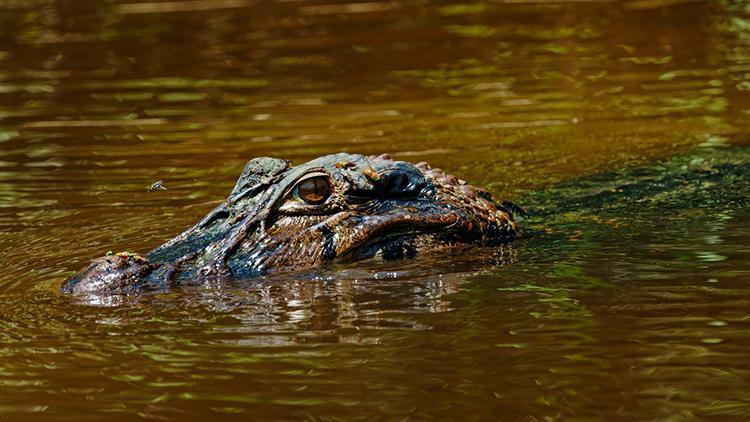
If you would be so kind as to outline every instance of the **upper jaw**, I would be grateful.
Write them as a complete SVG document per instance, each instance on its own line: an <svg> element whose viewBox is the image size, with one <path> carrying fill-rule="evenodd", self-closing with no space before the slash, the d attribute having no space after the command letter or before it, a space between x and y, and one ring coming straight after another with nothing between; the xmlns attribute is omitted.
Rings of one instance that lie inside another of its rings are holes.
<svg viewBox="0 0 750 422"><path fill-rule="evenodd" d="M60 289L66 294L115 294L139 291L146 287L144 281L146 276L160 265L151 263L139 255L124 253L118 253L95 259L87 268L67 280Z"/></svg>

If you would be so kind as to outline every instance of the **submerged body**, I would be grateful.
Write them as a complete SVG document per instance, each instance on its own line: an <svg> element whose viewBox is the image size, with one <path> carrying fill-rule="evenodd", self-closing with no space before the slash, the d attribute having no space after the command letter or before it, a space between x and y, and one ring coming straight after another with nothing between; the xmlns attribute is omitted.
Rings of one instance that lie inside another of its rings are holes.
<svg viewBox="0 0 750 422"><path fill-rule="evenodd" d="M143 256L129 253L109 255L92 261L90 266L67 280L62 287L63 293L102 294L119 294L163 289L175 284L248 277L276 269L294 269L311 267L343 257L359 258L380 255L387 259L412 256L421 250L447 244L466 243L508 243L520 234L511 212L518 208L509 203L499 203L488 193L424 163L415 164L392 160L385 155L376 157L341 153L322 157L292 168L288 161L272 158L255 158L248 163L228 198L194 226Z"/></svg>

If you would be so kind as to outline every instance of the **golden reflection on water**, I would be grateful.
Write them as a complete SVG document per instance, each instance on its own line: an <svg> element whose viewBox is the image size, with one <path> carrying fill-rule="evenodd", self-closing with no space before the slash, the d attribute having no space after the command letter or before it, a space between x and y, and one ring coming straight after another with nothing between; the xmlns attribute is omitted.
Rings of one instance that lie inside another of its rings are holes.
<svg viewBox="0 0 750 422"><path fill-rule="evenodd" d="M685 419L715 417L738 419L750 417L747 297L750 215L739 200L745 191L728 189L712 205L664 202L670 191L649 198L649 203L668 204L656 212L638 202L600 216L588 188L600 196L656 176L582 182L549 198L553 204L590 200L551 217L549 225L508 250L470 250L456 256L427 256L409 263L344 263L323 270L135 298L63 298L56 291L62 279L107 250L148 250L196 221L228 193L246 160L258 156L274 156L301 161L332 152L390 153L397 158L430 163L516 201L563 180L645 164L676 155L747 145L750 112L750 6L744 1L633 0L629 1L309 1L183 0L171 1L0 1L0 420L37 416L46 420L131 420L135 417L198 420L233 415L245 418L504 418ZM742 166L748 155L738 152L735 161L717 153L723 162ZM170 190L147 192L155 180L163 180ZM700 169L702 157L683 165Z"/></svg>

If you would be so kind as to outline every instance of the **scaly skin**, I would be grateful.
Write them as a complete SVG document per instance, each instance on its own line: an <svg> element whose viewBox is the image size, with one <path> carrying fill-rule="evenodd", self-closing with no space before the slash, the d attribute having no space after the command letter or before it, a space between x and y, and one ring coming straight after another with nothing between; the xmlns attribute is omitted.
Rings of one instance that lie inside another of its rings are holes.
<svg viewBox="0 0 750 422"><path fill-rule="evenodd" d="M253 276L267 271L308 268L339 258L364 258L378 255L388 259L414 255L419 251L438 246L465 243L497 244L510 242L520 234L511 212L519 209L508 202L500 204L486 192L424 163L415 164L392 160L386 155L375 157L340 153L319 158L293 168L287 161L271 158L256 158L248 163L228 199L191 228L143 256L124 253L99 258L64 283L61 290L67 294L124 294L165 289L175 284L200 283ZM328 189L323 201L310 203L305 188L313 179Z"/></svg>

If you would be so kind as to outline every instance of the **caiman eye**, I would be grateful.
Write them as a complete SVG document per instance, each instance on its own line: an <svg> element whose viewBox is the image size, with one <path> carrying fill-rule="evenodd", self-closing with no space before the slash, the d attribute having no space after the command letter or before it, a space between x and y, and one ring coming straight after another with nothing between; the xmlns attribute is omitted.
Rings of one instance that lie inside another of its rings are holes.
<svg viewBox="0 0 750 422"><path fill-rule="evenodd" d="M304 180L298 183L296 189L298 197L308 204L315 205L323 203L331 194L333 189L332 188L329 178L324 176L316 176Z"/></svg>

